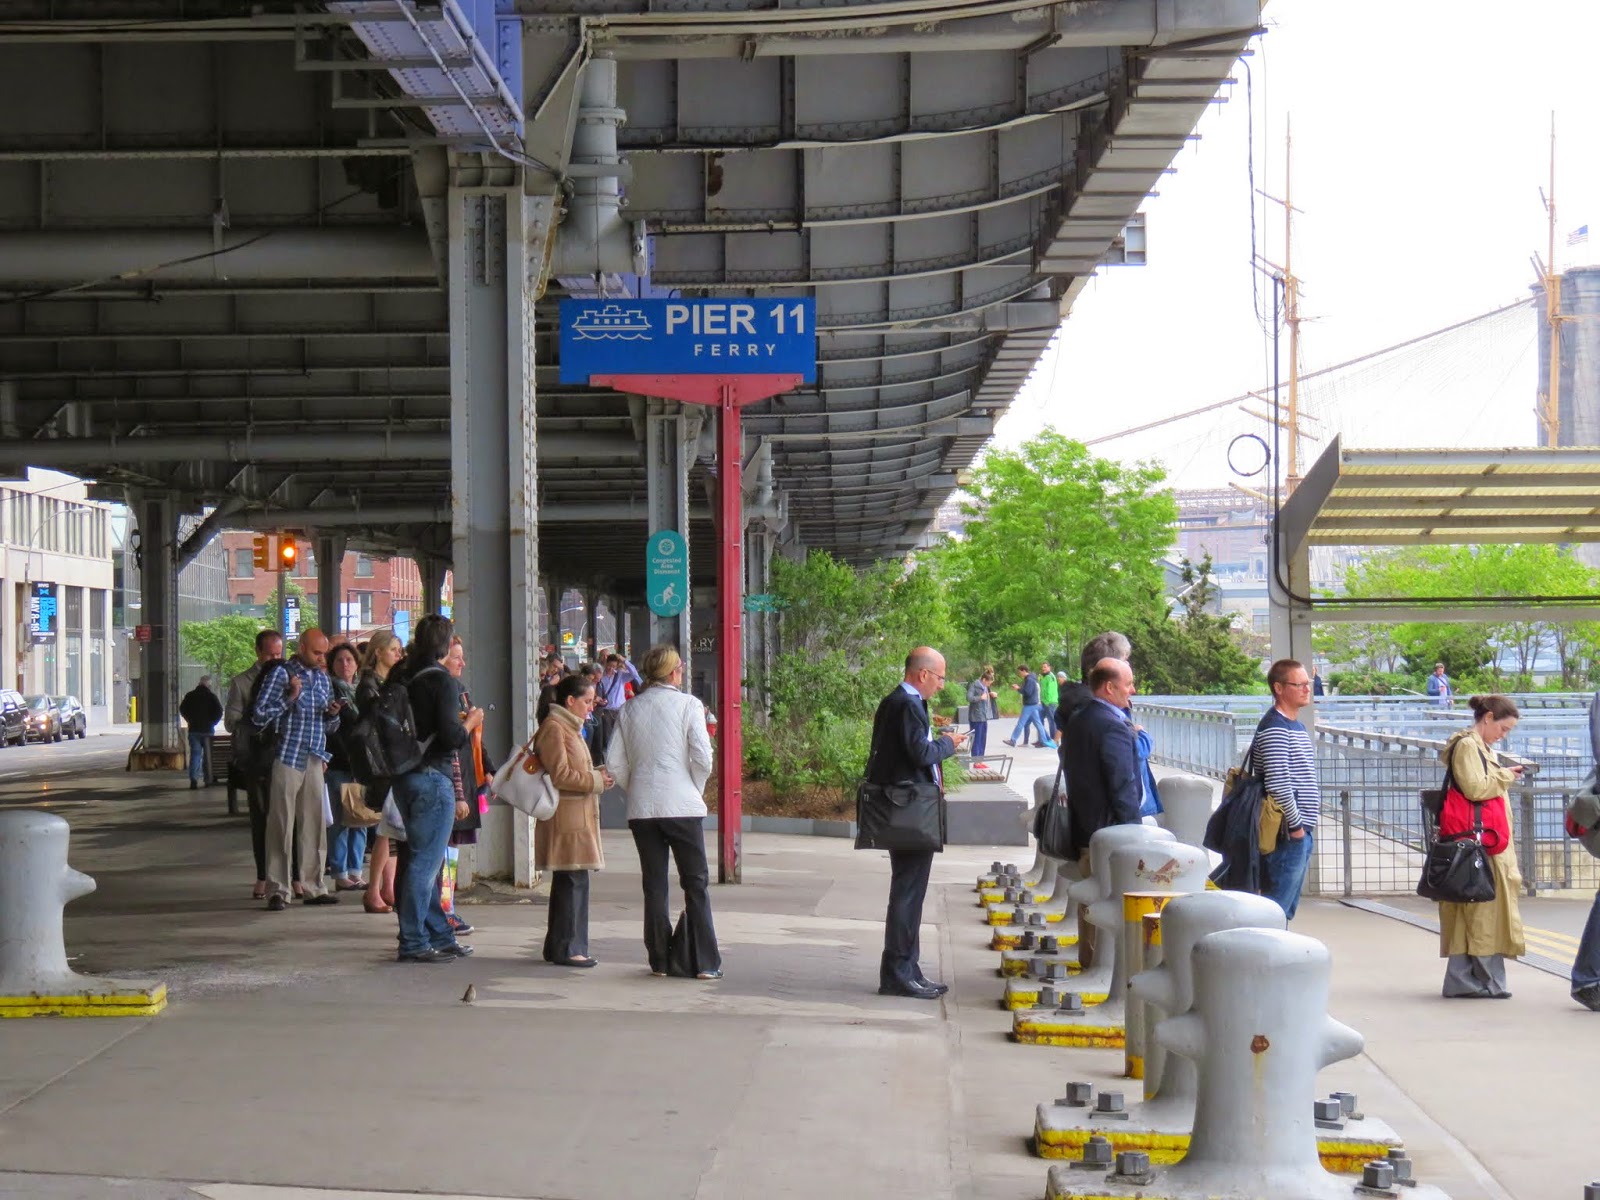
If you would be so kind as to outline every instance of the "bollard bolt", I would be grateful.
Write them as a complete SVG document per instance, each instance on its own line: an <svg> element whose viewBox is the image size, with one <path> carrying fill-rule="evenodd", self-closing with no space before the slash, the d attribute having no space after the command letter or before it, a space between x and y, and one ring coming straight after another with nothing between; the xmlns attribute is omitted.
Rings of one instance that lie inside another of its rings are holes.
<svg viewBox="0 0 1600 1200"><path fill-rule="evenodd" d="M1404 1148L1398 1147L1389 1149L1387 1159L1394 1171L1394 1182L1398 1185L1415 1186L1415 1181L1413 1173L1413 1164Z"/></svg>
<svg viewBox="0 0 1600 1200"><path fill-rule="evenodd" d="M1338 1101L1345 1116L1353 1118L1359 1117L1357 1110L1357 1096L1352 1092L1330 1092L1330 1098Z"/></svg>
<svg viewBox="0 0 1600 1200"><path fill-rule="evenodd" d="M1600 1180L1586 1185L1584 1191L1584 1200L1600 1200Z"/></svg>
<svg viewBox="0 0 1600 1200"><path fill-rule="evenodd" d="M1082 996L1075 992L1066 992L1060 996L1058 1010L1062 1012L1082 1012L1084 1008Z"/></svg>
<svg viewBox="0 0 1600 1200"><path fill-rule="evenodd" d="M1016 865L1013 863L1007 863L1004 867L1005 872L1010 875L1018 875L1018 871Z"/></svg>
<svg viewBox="0 0 1600 1200"><path fill-rule="evenodd" d="M1027 914L1027 924L1036 928L1043 928L1047 923L1045 913L1036 911Z"/></svg>
<svg viewBox="0 0 1600 1200"><path fill-rule="evenodd" d="M996 860L991 863L989 871L989 875L999 876L1002 872L1003 866L1000 861Z"/></svg>
<svg viewBox="0 0 1600 1200"><path fill-rule="evenodd" d="M1111 1143L1104 1136L1096 1134L1090 1137L1084 1146L1082 1159L1071 1162L1072 1168L1090 1170L1105 1170L1111 1168L1114 1160L1114 1152Z"/></svg>
<svg viewBox="0 0 1600 1200"><path fill-rule="evenodd" d="M1054 954L1059 953L1059 943L1057 935L1046 935L1041 935L1039 947L1042 953L1049 954Z"/></svg>
<svg viewBox="0 0 1600 1200"><path fill-rule="evenodd" d="M1025 925L1027 915L1022 907L1016 907L1012 912L1009 923L1016 925Z"/></svg>
<svg viewBox="0 0 1600 1200"><path fill-rule="evenodd" d="M1058 1001L1058 996L1056 988L1049 984L1044 984L1040 990L1037 1006L1041 1008L1054 1008Z"/></svg>
<svg viewBox="0 0 1600 1200"><path fill-rule="evenodd" d="M1314 1101L1314 1121L1317 1126L1323 1128L1342 1128L1342 1120L1343 1110L1338 1100L1327 1098Z"/></svg>
<svg viewBox="0 0 1600 1200"><path fill-rule="evenodd" d="M1041 978L1045 977L1045 971L1044 960L1036 957L1027 960L1027 974L1036 978Z"/></svg>
<svg viewBox="0 0 1600 1200"><path fill-rule="evenodd" d="M1046 977L1052 980L1063 980L1067 978L1069 973L1065 963L1058 961L1051 961L1045 964L1046 972Z"/></svg>
<svg viewBox="0 0 1600 1200"><path fill-rule="evenodd" d="M1395 1180L1395 1172L1391 1163L1386 1160L1378 1160L1364 1164L1362 1176L1362 1186L1369 1189L1386 1190L1393 1188Z"/></svg>
<svg viewBox="0 0 1600 1200"><path fill-rule="evenodd" d="M1067 1084L1065 1095L1068 1103L1076 1107L1087 1107L1093 1096L1093 1089L1091 1083L1084 1081L1071 1081Z"/></svg>
<svg viewBox="0 0 1600 1200"><path fill-rule="evenodd" d="M1014 904L1019 901L1020 897L1016 888L1012 886L1007 886L1003 893L1003 902Z"/></svg>
<svg viewBox="0 0 1600 1200"><path fill-rule="evenodd" d="M1096 1111L1104 1113L1121 1112L1125 1110L1125 1099L1122 1091L1102 1090L1096 1098Z"/></svg>
<svg viewBox="0 0 1600 1200"><path fill-rule="evenodd" d="M1021 935L1019 943L1019 948L1025 950L1032 950L1037 948L1037 935L1032 929L1026 929Z"/></svg>
<svg viewBox="0 0 1600 1200"><path fill-rule="evenodd" d="M1116 1175L1120 1177L1128 1177L1145 1176L1149 1174L1150 1163L1148 1153L1143 1151L1122 1151L1116 1155Z"/></svg>

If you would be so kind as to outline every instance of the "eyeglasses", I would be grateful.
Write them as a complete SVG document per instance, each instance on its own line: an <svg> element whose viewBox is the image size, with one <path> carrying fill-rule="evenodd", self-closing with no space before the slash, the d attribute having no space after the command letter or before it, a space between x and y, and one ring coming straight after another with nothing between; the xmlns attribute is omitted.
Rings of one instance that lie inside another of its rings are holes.
<svg viewBox="0 0 1600 1200"><path fill-rule="evenodd" d="M1313 686L1311 681L1285 681L1282 686L1298 688L1305 688L1309 689Z"/></svg>
<svg viewBox="0 0 1600 1200"><path fill-rule="evenodd" d="M937 673L928 668L924 668L923 670L928 673L934 675L935 678L942 683L946 678L946 674Z"/></svg>

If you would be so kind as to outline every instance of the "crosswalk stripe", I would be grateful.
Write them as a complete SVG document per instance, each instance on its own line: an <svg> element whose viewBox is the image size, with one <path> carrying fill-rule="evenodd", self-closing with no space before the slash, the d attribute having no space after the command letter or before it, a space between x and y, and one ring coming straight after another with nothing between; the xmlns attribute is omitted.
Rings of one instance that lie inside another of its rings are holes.
<svg viewBox="0 0 1600 1200"><path fill-rule="evenodd" d="M1525 934L1537 936L1543 939L1568 945L1575 949L1581 944L1579 938L1566 934L1537 927L1530 927L1524 926Z"/></svg>

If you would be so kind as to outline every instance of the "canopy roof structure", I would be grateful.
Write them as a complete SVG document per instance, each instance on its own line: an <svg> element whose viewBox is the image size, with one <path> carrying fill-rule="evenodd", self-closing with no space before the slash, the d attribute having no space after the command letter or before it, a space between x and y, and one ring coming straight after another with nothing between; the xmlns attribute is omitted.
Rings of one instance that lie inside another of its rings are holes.
<svg viewBox="0 0 1600 1200"><path fill-rule="evenodd" d="M1600 448L1566 447L1454 449L1345 449L1336 436L1286 503L1279 522L1288 554L1305 545L1381 545L1600 542Z"/></svg>

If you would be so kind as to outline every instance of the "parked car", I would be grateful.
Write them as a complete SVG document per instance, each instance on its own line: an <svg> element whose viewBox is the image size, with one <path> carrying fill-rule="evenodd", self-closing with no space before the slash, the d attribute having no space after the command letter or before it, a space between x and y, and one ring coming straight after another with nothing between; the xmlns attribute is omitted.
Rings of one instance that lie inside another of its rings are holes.
<svg viewBox="0 0 1600 1200"><path fill-rule="evenodd" d="M63 734L69 738L74 737L81 739L86 738L86 713L76 697L68 695L56 697L56 704L60 714L60 721Z"/></svg>
<svg viewBox="0 0 1600 1200"><path fill-rule="evenodd" d="M27 702L21 694L11 689L0 690L0 746L12 744L22 745L27 741L27 721L28 713Z"/></svg>
<svg viewBox="0 0 1600 1200"><path fill-rule="evenodd" d="M51 697L41 694L27 697L26 737L30 740L60 742L62 738L62 724L59 710Z"/></svg>

